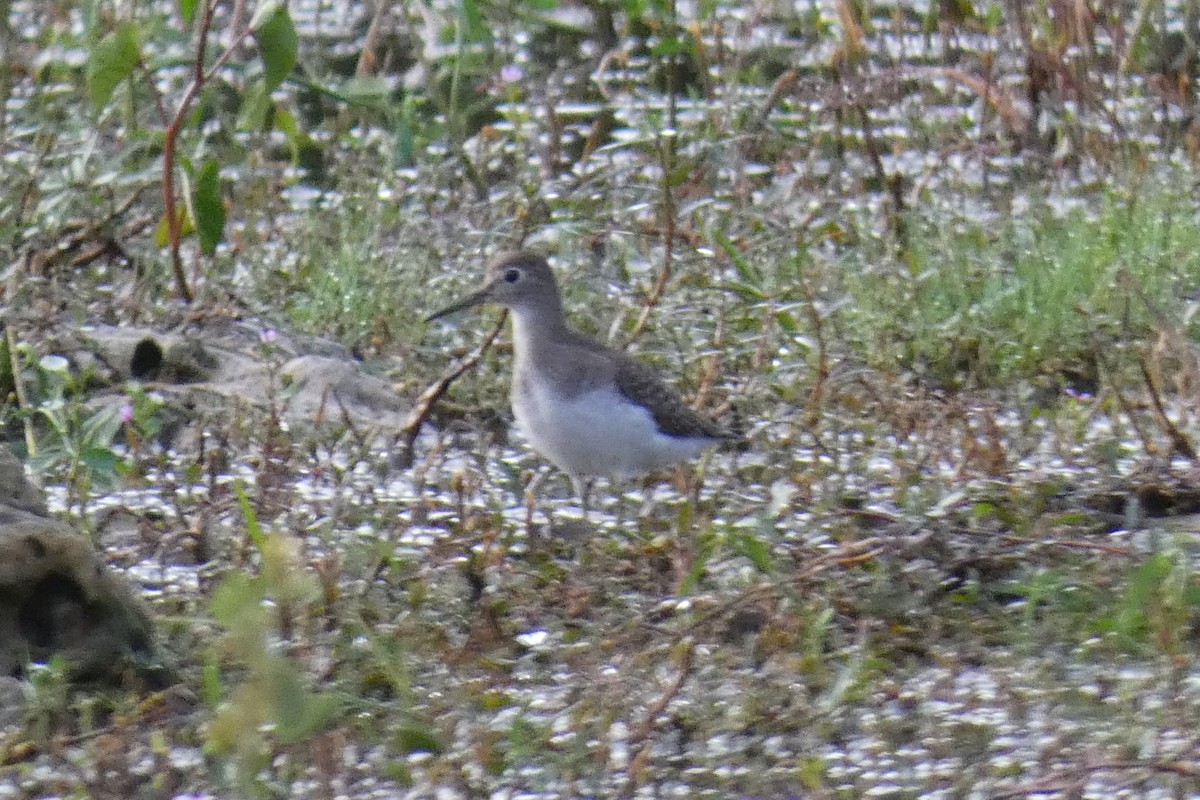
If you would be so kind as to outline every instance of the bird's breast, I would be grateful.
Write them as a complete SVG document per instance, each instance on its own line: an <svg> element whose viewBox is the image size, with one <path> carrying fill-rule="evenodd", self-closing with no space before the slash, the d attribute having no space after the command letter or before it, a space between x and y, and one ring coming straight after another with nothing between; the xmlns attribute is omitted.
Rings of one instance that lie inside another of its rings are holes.
<svg viewBox="0 0 1200 800"><path fill-rule="evenodd" d="M512 401L514 413L522 433L536 451L572 476L613 476L636 475L671 465L695 456L711 443L711 439L670 437L660 432L652 415L644 408L631 402L617 391L615 385L569 394L559 391L552 382L535 374L525 373L513 383Z"/></svg>

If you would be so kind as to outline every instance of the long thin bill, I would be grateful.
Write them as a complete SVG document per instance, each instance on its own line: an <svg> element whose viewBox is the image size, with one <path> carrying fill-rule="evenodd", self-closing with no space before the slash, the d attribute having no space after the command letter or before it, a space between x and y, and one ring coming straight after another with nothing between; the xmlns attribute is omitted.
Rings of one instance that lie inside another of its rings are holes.
<svg viewBox="0 0 1200 800"><path fill-rule="evenodd" d="M479 305L487 301L489 297L489 289L486 288L454 302L436 311L425 318L425 322L430 322L443 317L468 308Z"/></svg>

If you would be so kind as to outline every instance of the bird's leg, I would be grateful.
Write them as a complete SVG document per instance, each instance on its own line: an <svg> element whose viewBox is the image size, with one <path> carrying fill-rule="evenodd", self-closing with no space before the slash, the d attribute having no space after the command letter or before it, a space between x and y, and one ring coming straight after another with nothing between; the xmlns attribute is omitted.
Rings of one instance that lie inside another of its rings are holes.
<svg viewBox="0 0 1200 800"><path fill-rule="evenodd" d="M688 495L694 509L698 512L700 508L701 498L705 480L712 457L712 452L704 454L696 465L689 470Z"/></svg>
<svg viewBox="0 0 1200 800"><path fill-rule="evenodd" d="M533 522L533 515L535 507L535 496L533 490L537 482L536 472L526 484L524 491L525 521L528 547L531 554L538 548L538 539L539 537Z"/></svg>
<svg viewBox="0 0 1200 800"><path fill-rule="evenodd" d="M545 469L537 469L534 473L526 485L525 492L527 498L535 495L546 475Z"/></svg>
<svg viewBox="0 0 1200 800"><path fill-rule="evenodd" d="M699 500L702 483L702 475L699 470L686 467L681 467L682 483L686 491L685 497L694 509L699 506Z"/></svg>
<svg viewBox="0 0 1200 800"><path fill-rule="evenodd" d="M526 526L530 552L535 552L540 547L540 535L533 522L533 516L536 503L536 495L547 473L543 468L535 471L532 477L526 485L524 493L526 512ZM544 511L547 517L547 528L551 530L552 524L548 507Z"/></svg>
<svg viewBox="0 0 1200 800"><path fill-rule="evenodd" d="M626 501L625 495L627 488L625 479L616 477L612 477L609 483L611 493L616 495L615 522L616 527L619 531L623 526Z"/></svg>
<svg viewBox="0 0 1200 800"><path fill-rule="evenodd" d="M654 500L655 490L653 482L653 476L644 476L640 482L639 488L640 506L638 513L640 520L651 517L654 510Z"/></svg>
<svg viewBox="0 0 1200 800"><path fill-rule="evenodd" d="M589 503L589 498L593 483L593 479L586 478L582 476L569 476L576 494L580 499L583 517L584 521L588 521L590 508Z"/></svg>

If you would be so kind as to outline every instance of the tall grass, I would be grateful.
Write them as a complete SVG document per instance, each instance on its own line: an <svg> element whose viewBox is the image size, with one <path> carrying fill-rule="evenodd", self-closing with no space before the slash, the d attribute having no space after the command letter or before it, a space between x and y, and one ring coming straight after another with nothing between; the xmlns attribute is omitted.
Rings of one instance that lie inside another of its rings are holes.
<svg viewBox="0 0 1200 800"><path fill-rule="evenodd" d="M1200 279L1200 233L1192 200L1178 192L1158 189L1137 197L1108 194L1093 207L1078 206L1061 213L1047 206L995 224L925 219L913 223L911 245L901 256L885 251L881 243L867 243L840 261L842 287L854 302L847 305L853 334L867 359L877 365L913 368L940 382L989 386L1049 374L1091 359L1095 349L1119 341L1137 343L1154 333L1150 310L1121 277L1123 269L1144 296L1177 320Z"/></svg>

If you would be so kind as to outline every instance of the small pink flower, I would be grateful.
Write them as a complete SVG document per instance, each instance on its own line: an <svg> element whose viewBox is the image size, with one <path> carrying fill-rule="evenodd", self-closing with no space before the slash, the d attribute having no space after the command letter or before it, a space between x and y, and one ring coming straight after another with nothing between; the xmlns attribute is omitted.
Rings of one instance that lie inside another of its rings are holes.
<svg viewBox="0 0 1200 800"><path fill-rule="evenodd" d="M134 406L130 403L125 403L120 408L118 413L121 420L126 423L131 423L134 419Z"/></svg>
<svg viewBox="0 0 1200 800"><path fill-rule="evenodd" d="M277 333L275 329L271 328L264 328L260 333L260 341L265 344L273 344L277 338Z"/></svg>

